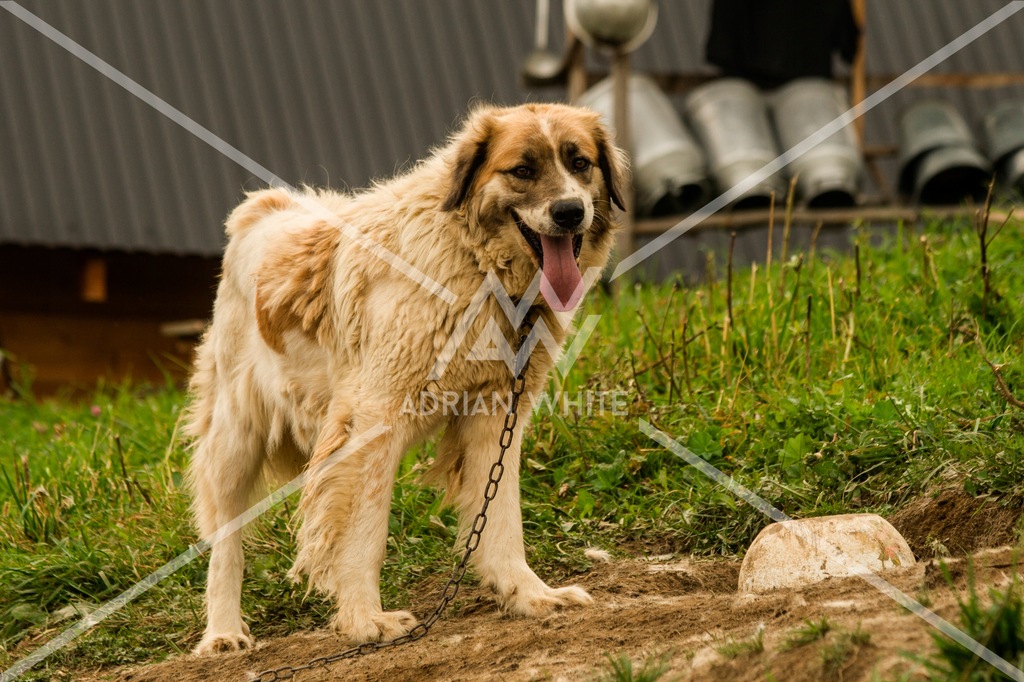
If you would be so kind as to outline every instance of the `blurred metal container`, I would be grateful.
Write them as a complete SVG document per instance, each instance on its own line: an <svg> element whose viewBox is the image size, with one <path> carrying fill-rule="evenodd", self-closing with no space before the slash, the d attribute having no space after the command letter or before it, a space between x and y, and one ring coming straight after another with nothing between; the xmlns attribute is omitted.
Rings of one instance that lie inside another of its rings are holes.
<svg viewBox="0 0 1024 682"><path fill-rule="evenodd" d="M967 199L980 203L986 198L991 169L986 159L975 148L966 146L951 146L938 148L924 154L918 166L913 191L913 197L922 204L937 205L955 205Z"/></svg>
<svg viewBox="0 0 1024 682"><path fill-rule="evenodd" d="M1024 192L1024 100L1016 100L999 104L984 118L983 125L985 144L989 159L997 166L1001 180L1007 188L1016 188Z"/></svg>
<svg viewBox="0 0 1024 682"><path fill-rule="evenodd" d="M906 108L900 122L900 144L899 148L900 176L899 185L901 192L925 204L956 204L968 198L979 200L985 197L987 180L991 173L991 166L977 148L967 124L951 103L941 100L922 100Z"/></svg>
<svg viewBox="0 0 1024 682"><path fill-rule="evenodd" d="M708 156L712 176L720 190L724 191L734 186L775 159L778 153L765 102L759 90L747 81L735 78L723 78L699 87L688 96L686 107L688 118ZM772 193L781 198L786 194L786 184L778 174L773 174L745 192L733 205L737 208L749 208L768 205Z"/></svg>
<svg viewBox="0 0 1024 682"><path fill-rule="evenodd" d="M655 216L691 212L709 200L710 188L706 173L706 162L703 152L690 132L686 128L671 102L652 80L644 76L633 74L629 84L630 108L630 133L633 149L632 164L638 214ZM600 113L610 125L613 121L613 83L610 77L593 86L580 97L579 103Z"/></svg>
<svg viewBox="0 0 1024 682"><path fill-rule="evenodd" d="M1016 100L997 105L984 117L983 126L985 146L989 156L994 162L998 162L1011 153L1024 147L1024 100Z"/></svg>
<svg viewBox="0 0 1024 682"><path fill-rule="evenodd" d="M810 207L846 207L854 205L865 173L864 161L851 126L846 126L823 140L806 153L789 164L790 173L796 176L798 193ZM803 142L821 128L846 112L850 107L846 91L833 81L819 78L801 78L780 87L772 96L773 119L781 148L785 150Z"/></svg>
<svg viewBox="0 0 1024 682"><path fill-rule="evenodd" d="M1011 154L1004 159L1000 165L1002 175L1004 183L1008 189L1024 195L1024 149L1021 149L1016 152Z"/></svg>

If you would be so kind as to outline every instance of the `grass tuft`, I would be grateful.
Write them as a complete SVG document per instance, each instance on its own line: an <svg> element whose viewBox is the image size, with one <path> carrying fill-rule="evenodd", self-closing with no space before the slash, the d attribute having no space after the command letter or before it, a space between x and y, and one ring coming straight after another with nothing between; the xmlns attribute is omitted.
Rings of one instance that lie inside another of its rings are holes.
<svg viewBox="0 0 1024 682"><path fill-rule="evenodd" d="M657 682L668 672L670 667L668 656L653 657L646 660L638 668L634 668L634 663L625 653L614 656L607 654L606 670L596 679L600 682Z"/></svg>
<svg viewBox="0 0 1024 682"><path fill-rule="evenodd" d="M824 615L820 620L804 619L804 625L791 632L780 646L780 650L785 651L801 647L822 639L833 629L833 625Z"/></svg>
<svg viewBox="0 0 1024 682"><path fill-rule="evenodd" d="M864 632L858 623L857 629L850 631L839 631L819 651L823 666L823 672L826 679L842 679L843 671L860 650L870 644L871 634Z"/></svg>
<svg viewBox="0 0 1024 682"><path fill-rule="evenodd" d="M715 647L716 651L723 656L728 659L757 654L764 652L764 643L765 627L762 623L752 636L745 639L735 640L731 638L724 643Z"/></svg>

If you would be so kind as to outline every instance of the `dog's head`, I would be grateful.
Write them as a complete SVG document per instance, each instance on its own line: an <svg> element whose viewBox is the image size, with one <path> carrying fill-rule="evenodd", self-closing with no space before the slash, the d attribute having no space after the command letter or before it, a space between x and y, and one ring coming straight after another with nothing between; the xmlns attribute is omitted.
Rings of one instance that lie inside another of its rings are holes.
<svg viewBox="0 0 1024 682"><path fill-rule="evenodd" d="M538 267L543 271L541 290L550 307L560 311L574 308L582 294L581 269L604 266L612 243L612 203L622 208L622 188L627 181L625 155L611 144L608 130L602 125L599 115L587 109L558 104L531 104L507 108L486 107L475 110L453 139L450 160L450 190L441 207L447 211L463 211L470 229L478 232L477 242L488 244L490 253L501 253L507 270L534 273Z"/></svg>

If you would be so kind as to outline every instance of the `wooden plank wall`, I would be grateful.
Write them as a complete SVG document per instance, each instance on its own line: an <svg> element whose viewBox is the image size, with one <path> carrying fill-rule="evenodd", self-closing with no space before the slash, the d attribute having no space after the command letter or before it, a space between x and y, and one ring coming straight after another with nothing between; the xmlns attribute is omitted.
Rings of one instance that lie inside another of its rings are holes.
<svg viewBox="0 0 1024 682"><path fill-rule="evenodd" d="M162 384L168 375L177 382L185 378L193 347L190 339L174 339L161 334L161 324L184 319L205 319L210 315L220 262L214 259L4 246L0 248L0 345L11 381L33 376L32 389L37 396L66 391L78 393L91 391L100 379L113 383L128 379Z"/></svg>

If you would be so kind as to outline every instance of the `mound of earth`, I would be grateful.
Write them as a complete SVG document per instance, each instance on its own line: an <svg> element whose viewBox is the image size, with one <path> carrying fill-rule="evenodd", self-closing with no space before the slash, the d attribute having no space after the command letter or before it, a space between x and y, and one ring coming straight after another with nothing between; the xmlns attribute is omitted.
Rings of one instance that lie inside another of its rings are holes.
<svg viewBox="0 0 1024 682"><path fill-rule="evenodd" d="M990 497L972 497L958 489L945 489L933 496L917 499L904 507L888 520L904 536L917 558L930 558L936 556L962 556L983 548L1000 546L1013 543L1015 539L1016 525L1022 514L1019 506L1010 506Z"/></svg>
<svg viewBox="0 0 1024 682"><path fill-rule="evenodd" d="M381 680L419 682L426 680L595 680L608 668L606 655L625 655L635 662L662 657L670 668L662 679L702 681L779 679L793 681L890 679L904 674L923 679L922 667L912 658L933 652L932 627L859 579L831 580L805 588L757 596L737 594L738 561L661 556L597 563L577 580L596 598L593 607L563 610L540 620L514 619L499 613L489 595L473 585L465 589L453 609L420 641L297 674L296 680ZM950 589L935 558L883 574L889 582L955 625L958 621L957 599L966 591L968 561L973 562L977 593L987 596L989 585L1005 590L1018 568L1019 553L1009 547L974 551L989 540L1011 538L1020 511L1002 517L996 508L970 508L952 492L910 507L892 519L921 556L938 542L951 551L967 546L974 554L946 560L957 587ZM259 641L254 650L206 657L180 656L150 666L99 671L78 679L141 682L247 680L253 673L286 665L298 665L345 648L328 632L310 632ZM824 637L803 645L786 644L797 629L825 617L832 627ZM736 654L723 645L751 639L759 629L763 630L763 650ZM421 616L433 610L438 590L418 596L410 609ZM855 631L868 634L868 642L848 636Z"/></svg>

